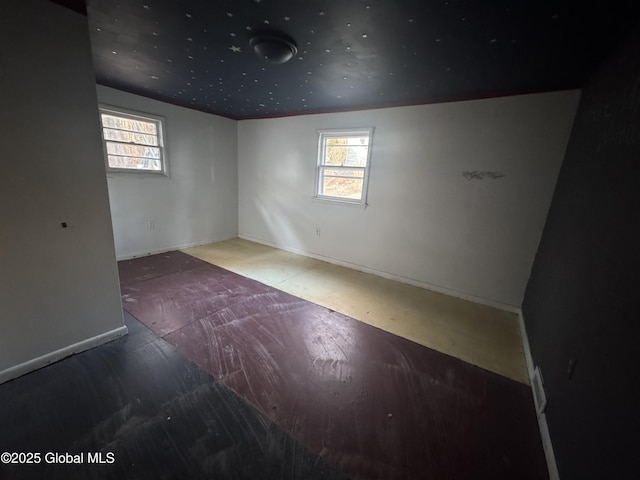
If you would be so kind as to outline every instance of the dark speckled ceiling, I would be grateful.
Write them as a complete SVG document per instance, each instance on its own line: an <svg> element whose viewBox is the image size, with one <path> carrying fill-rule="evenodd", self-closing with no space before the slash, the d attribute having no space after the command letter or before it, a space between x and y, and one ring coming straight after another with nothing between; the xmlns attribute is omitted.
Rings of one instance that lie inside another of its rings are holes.
<svg viewBox="0 0 640 480"><path fill-rule="evenodd" d="M580 87L598 62L632 24L635 17L633 2L607 2L597 6L588 2L477 0L350 0L86 0L95 67L98 83L160 100L237 119L257 118L469 99ZM275 66L258 57L249 46L250 36L263 31L279 31L295 39L299 53L287 63Z"/></svg>

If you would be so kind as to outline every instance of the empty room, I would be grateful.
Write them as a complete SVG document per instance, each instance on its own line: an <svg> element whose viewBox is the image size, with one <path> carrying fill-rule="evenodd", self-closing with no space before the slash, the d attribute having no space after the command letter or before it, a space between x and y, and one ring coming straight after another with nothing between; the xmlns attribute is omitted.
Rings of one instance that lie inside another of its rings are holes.
<svg viewBox="0 0 640 480"><path fill-rule="evenodd" d="M640 161L640 15L633 1L612 1L597 8L576 2L367 1L293 0L7 0L0 21L0 151L3 169L0 201L0 478L14 479L551 479L639 479L636 432L640 429L640 363L637 356L640 249Z"/></svg>

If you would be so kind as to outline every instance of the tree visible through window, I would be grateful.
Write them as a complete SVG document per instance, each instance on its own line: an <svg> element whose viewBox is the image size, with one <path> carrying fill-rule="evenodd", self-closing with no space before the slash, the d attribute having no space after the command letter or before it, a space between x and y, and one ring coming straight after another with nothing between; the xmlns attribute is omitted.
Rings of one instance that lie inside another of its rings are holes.
<svg viewBox="0 0 640 480"><path fill-rule="evenodd" d="M341 201L353 203L366 204L366 198L372 128L351 130L328 130L319 132L318 171L316 189L316 198Z"/></svg>
<svg viewBox="0 0 640 480"><path fill-rule="evenodd" d="M105 107L100 107L100 114L105 157L108 171L165 173L166 169L165 160L163 153L163 122L161 118L144 116Z"/></svg>

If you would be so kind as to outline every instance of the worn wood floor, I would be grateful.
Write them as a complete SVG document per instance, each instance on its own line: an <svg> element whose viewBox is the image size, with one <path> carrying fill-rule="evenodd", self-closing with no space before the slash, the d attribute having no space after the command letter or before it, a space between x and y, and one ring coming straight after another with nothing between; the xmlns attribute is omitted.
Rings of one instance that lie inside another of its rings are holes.
<svg viewBox="0 0 640 480"><path fill-rule="evenodd" d="M487 306L317 260L234 237L234 239L186 249L186 253L244 276L334 310L436 350L526 384L529 383L518 319L514 313Z"/></svg>
<svg viewBox="0 0 640 480"><path fill-rule="evenodd" d="M313 303L184 254L175 252L120 263L123 296L127 310L305 445L353 479L393 479L416 478L450 479L473 478L546 478L545 465L529 387Z"/></svg>
<svg viewBox="0 0 640 480"><path fill-rule="evenodd" d="M43 456L38 465L0 464L0 478L175 479L480 479L548 479L529 386L384 330L178 251L119 263L125 317L130 335L0 385L0 452L36 452ZM81 464L49 463L44 457L47 453L85 454ZM89 464L87 454L100 452L113 463Z"/></svg>
<svg viewBox="0 0 640 480"><path fill-rule="evenodd" d="M13 480L51 479L56 480L83 479L135 480L276 479L309 479L343 480L347 477L306 448L247 402L188 359L178 350L125 312L129 335L105 345L68 358L0 386L0 453L40 454L40 463L20 464L0 463L0 479ZM69 453L76 460L83 454L82 463L59 463L55 456ZM103 463L89 463L89 455L102 454Z"/></svg>

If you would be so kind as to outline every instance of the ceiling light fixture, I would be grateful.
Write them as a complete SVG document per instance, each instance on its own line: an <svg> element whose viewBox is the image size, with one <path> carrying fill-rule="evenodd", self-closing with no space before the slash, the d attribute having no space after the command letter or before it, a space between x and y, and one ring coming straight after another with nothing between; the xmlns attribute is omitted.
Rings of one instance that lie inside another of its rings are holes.
<svg viewBox="0 0 640 480"><path fill-rule="evenodd" d="M297 47L292 38L280 33L271 32L269 33L262 33L254 35L250 40L250 45L258 56L271 63L276 64L282 64L286 62L296 55L297 51Z"/></svg>

